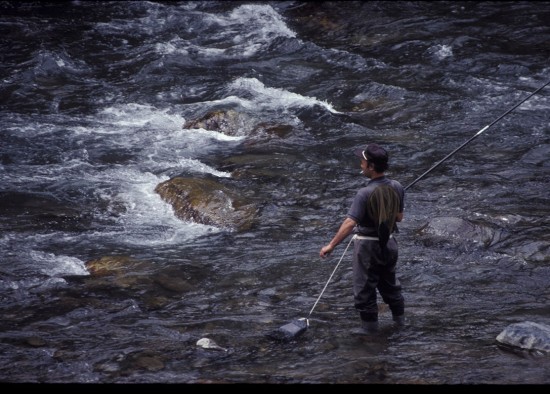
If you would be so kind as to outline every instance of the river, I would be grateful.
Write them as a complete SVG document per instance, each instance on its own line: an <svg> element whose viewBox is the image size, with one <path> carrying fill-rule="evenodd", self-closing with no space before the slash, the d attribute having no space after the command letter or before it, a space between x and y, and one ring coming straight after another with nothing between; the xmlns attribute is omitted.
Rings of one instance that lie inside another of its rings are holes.
<svg viewBox="0 0 550 394"><path fill-rule="evenodd" d="M2 1L0 13L0 383L123 383L388 384L550 384L549 356L505 350L494 339L508 325L526 320L550 325L550 86L530 95L550 80L550 2L407 2L189 1L175 2L113 1L22 2ZM390 176L406 186L489 124L482 133L407 190L404 221L400 224L398 274L405 295L407 326L395 330L387 306L380 303L380 333L367 337L350 334L360 324L352 299L351 252L344 253L347 239L325 260L318 252L335 234L357 189L366 183L352 150L376 141L390 151ZM177 176L213 180L239 191L243 198L259 207L259 222L243 232L178 218L154 190L157 185ZM211 112L232 110L244 118L237 134L182 126ZM308 316L310 327L291 341L275 341L266 334L296 318ZM101 277L90 275L87 262L111 258L123 261L125 271ZM215 340L222 351L196 346L200 338ZM529 96L527 100L493 124L495 120Z"/></svg>

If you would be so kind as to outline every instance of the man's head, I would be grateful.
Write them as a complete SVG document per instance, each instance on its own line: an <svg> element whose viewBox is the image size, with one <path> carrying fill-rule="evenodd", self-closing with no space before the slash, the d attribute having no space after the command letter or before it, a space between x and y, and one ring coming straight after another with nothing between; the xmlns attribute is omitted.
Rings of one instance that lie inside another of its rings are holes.
<svg viewBox="0 0 550 394"><path fill-rule="evenodd" d="M359 148L359 149L354 150L354 154L367 162L368 165L372 164L375 171L381 173L385 172L388 168L388 155L387 151L376 143L372 143L367 145L364 149Z"/></svg>

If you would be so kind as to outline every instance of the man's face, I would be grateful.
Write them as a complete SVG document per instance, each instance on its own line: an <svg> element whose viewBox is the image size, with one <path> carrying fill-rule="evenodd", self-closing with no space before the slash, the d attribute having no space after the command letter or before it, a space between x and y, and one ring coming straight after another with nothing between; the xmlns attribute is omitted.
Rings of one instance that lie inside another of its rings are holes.
<svg viewBox="0 0 550 394"><path fill-rule="evenodd" d="M361 159L361 164L360 164L362 171L362 173L366 176L370 178L371 176L371 170L369 169L369 165L367 160L363 159Z"/></svg>

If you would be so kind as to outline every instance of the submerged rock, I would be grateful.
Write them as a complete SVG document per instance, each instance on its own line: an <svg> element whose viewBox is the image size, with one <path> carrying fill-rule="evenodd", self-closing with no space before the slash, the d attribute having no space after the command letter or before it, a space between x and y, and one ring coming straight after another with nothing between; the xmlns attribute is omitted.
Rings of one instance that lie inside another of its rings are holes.
<svg viewBox="0 0 550 394"><path fill-rule="evenodd" d="M452 243L461 243L465 241L476 243L487 247L497 242L500 238L500 230L491 228L487 223L476 223L472 221L456 217L434 217L429 220L427 224L422 227L418 232L423 238L425 242L431 243L443 240Z"/></svg>
<svg viewBox="0 0 550 394"><path fill-rule="evenodd" d="M500 344L525 350L534 350L541 351L546 353L550 353L550 326L533 322L527 321L509 325L495 338Z"/></svg>

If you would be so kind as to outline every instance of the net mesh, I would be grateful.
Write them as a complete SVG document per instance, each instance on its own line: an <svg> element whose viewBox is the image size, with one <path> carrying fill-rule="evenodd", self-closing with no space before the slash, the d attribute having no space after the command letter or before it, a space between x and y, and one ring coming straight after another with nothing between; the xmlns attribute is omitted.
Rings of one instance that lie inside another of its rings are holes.
<svg viewBox="0 0 550 394"><path fill-rule="evenodd" d="M396 220L396 216L399 211L400 200L396 191L390 185L380 185L374 189L369 198L368 203L368 212L375 222L375 226L378 230L378 236L380 244L384 249L393 230Z"/></svg>

